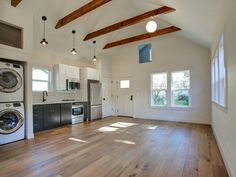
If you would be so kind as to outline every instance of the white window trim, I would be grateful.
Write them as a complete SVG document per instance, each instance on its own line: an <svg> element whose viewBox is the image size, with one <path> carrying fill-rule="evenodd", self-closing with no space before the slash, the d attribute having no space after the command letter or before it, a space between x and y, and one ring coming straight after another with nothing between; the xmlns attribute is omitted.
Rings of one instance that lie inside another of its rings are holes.
<svg viewBox="0 0 236 177"><path fill-rule="evenodd" d="M227 106L228 100L227 95L228 97L227 88L227 67L226 62L225 45L225 39L224 34L220 35L217 45L214 51L214 54L212 58L212 64L215 63L216 55L220 56L219 55L219 53L217 55L217 52L219 52L220 43L222 37L223 37L224 57L224 66L225 70L224 77L225 75L224 82L224 103L225 103L224 105L220 103L220 80L219 80L217 84L218 84L218 92L216 93L216 88L214 87L215 83L215 80L214 83L210 85L212 85L212 91L214 88L214 96L212 93L212 103L216 105L219 108L226 112L227 112ZM220 68L219 63L218 65L218 79L220 79ZM218 100L214 99L216 98L216 94L219 94L218 95ZM214 79L216 78L215 71L214 69ZM219 62L219 57L217 57L218 61L218 64ZM211 67L212 69L212 66ZM212 77L211 78L212 80Z"/></svg>
<svg viewBox="0 0 236 177"><path fill-rule="evenodd" d="M191 69L184 69L182 70L174 70L163 72L159 72L151 73L150 76L150 80L149 78L150 83L149 102L149 107L152 109L169 110L182 110L191 111L193 108L191 102L192 104L192 81L192 74ZM190 80L189 97L189 106L178 106L172 105L172 99L171 101L172 95L171 97L172 92L171 87L171 83L172 77L171 79L172 73L178 72L182 72L183 71L189 71L190 73ZM161 74L163 73L167 73L167 104L163 106L157 105L153 105L151 104L152 100L152 75L155 74Z"/></svg>
<svg viewBox="0 0 236 177"><path fill-rule="evenodd" d="M32 76L31 85L32 83L32 90L33 94L40 94L44 91L33 91L33 81L42 82L47 82L48 84L48 91L49 93L52 89L52 73L51 68L45 67L33 66L31 70ZM49 71L49 79L48 81L44 80L34 80L33 77L33 69L36 69L45 70L45 69Z"/></svg>

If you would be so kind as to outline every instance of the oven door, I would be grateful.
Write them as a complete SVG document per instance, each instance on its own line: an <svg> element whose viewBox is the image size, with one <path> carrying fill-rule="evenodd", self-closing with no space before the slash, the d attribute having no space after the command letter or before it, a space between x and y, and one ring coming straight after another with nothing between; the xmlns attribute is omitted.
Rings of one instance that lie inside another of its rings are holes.
<svg viewBox="0 0 236 177"><path fill-rule="evenodd" d="M82 116L84 112L83 107L84 106L79 106L73 107L72 105L72 118L75 117Z"/></svg>
<svg viewBox="0 0 236 177"><path fill-rule="evenodd" d="M23 124L23 118L22 114L18 111L13 109L7 109L0 112L0 134L10 134L15 132L19 129L20 129Z"/></svg>
<svg viewBox="0 0 236 177"><path fill-rule="evenodd" d="M19 73L11 69L7 68L1 68L0 71L0 92L9 93L13 93L20 89L22 86L22 78L19 74Z"/></svg>

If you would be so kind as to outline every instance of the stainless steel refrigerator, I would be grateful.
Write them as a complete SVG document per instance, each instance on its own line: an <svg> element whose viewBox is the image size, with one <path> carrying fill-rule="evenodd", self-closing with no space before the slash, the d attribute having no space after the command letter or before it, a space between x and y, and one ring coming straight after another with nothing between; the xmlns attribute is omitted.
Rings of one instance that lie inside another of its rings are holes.
<svg viewBox="0 0 236 177"><path fill-rule="evenodd" d="M91 120L98 119L98 118L102 118L102 84L100 83L90 83L90 106L91 116Z"/></svg>

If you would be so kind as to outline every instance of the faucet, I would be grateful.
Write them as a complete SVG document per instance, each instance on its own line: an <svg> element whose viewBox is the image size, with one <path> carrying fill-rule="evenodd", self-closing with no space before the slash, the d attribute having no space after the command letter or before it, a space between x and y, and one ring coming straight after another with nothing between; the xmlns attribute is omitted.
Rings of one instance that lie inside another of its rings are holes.
<svg viewBox="0 0 236 177"><path fill-rule="evenodd" d="M44 97L48 96L48 92L47 91L43 91L43 102L47 101L46 100L46 98Z"/></svg>

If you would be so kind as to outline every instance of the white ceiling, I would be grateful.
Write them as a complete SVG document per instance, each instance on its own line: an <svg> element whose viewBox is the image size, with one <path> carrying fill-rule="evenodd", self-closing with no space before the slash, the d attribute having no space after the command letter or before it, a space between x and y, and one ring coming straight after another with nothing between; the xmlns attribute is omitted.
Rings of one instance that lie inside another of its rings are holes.
<svg viewBox="0 0 236 177"><path fill-rule="evenodd" d="M46 15L48 18L46 29L47 37L49 44L46 48L51 51L65 53L69 53L72 47L72 36L71 32L73 29L77 30L77 50L79 51L78 58L86 58L90 59L93 55L92 40L84 42L83 38L89 33L104 27L120 21L143 13L157 8L163 5L165 5L176 8L176 12L164 15L157 19L160 28L172 24L177 26L183 29L179 34L184 36L206 47L210 47L211 42L214 32L214 28L217 22L217 17L220 10L220 4L221 0L140 0L113 0L105 5L89 13L61 28L56 30L54 27L59 19L90 1L91 0L34 0L33 5L35 32L35 48L44 50L39 43L42 37L42 25L41 16ZM97 42L97 52L99 53L111 54L114 52L119 50L119 47L106 50L102 50L102 49L106 43L147 32L145 30L145 22L96 38ZM32 0L23 0L20 5L19 8L27 7L27 4L32 2Z"/></svg>

